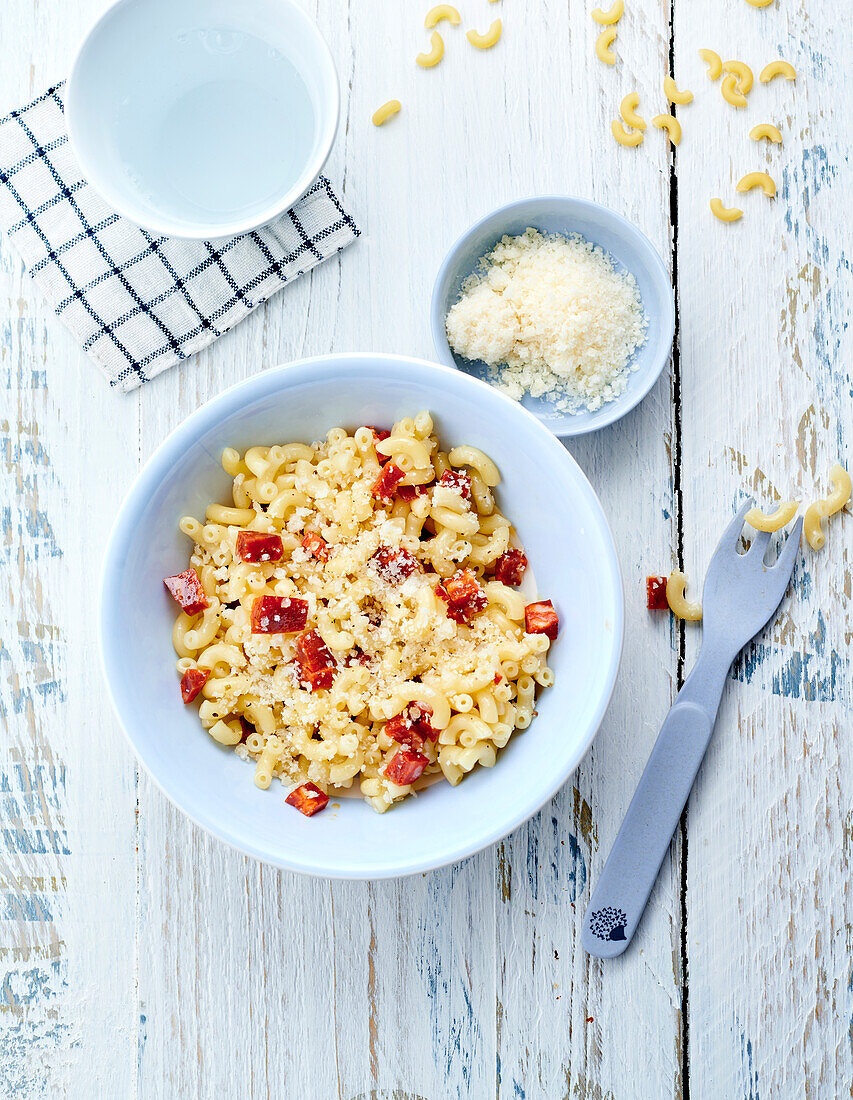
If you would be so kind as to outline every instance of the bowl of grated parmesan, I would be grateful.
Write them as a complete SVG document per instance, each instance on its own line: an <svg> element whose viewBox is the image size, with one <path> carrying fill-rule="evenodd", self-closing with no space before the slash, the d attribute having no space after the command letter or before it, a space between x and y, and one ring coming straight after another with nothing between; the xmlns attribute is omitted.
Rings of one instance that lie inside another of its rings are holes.
<svg viewBox="0 0 853 1100"><path fill-rule="evenodd" d="M442 264L434 288L431 309L432 336L440 360L484 380L531 411L558 437L589 433L616 421L637 405L656 383L670 357L675 323L674 299L669 273L651 242L627 219L595 202L566 196L544 196L512 202L488 215L456 241Z"/></svg>

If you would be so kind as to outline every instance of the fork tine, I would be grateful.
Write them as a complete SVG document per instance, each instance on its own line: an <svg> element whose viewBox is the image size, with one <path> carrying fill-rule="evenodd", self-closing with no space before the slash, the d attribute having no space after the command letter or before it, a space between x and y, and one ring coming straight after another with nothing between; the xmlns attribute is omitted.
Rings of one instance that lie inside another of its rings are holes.
<svg viewBox="0 0 853 1100"><path fill-rule="evenodd" d="M802 530L803 526L803 517L799 517L788 535L784 546L780 552L773 570L785 575L790 578L796 558L800 548Z"/></svg>
<svg viewBox="0 0 853 1100"><path fill-rule="evenodd" d="M754 554L764 560L770 540L770 533L763 531L756 531L752 538L746 554Z"/></svg>
<svg viewBox="0 0 853 1100"><path fill-rule="evenodd" d="M725 551L736 552L737 542L742 532L745 515L753 505L753 498L750 497L744 502L736 515L724 532L715 551L715 555Z"/></svg>

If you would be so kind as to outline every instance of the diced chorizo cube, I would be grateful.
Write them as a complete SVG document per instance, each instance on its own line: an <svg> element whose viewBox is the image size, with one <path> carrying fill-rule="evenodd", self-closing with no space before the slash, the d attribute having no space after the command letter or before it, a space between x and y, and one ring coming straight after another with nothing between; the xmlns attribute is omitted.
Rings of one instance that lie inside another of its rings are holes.
<svg viewBox="0 0 853 1100"><path fill-rule="evenodd" d="M653 576L649 575L646 580L647 609L654 611L665 611L669 610L669 604L666 596L667 576Z"/></svg>
<svg viewBox="0 0 853 1100"><path fill-rule="evenodd" d="M210 676L210 670L195 668L190 668L183 673L180 683L180 688L183 701L186 705L193 701L199 693Z"/></svg>
<svg viewBox="0 0 853 1100"><path fill-rule="evenodd" d="M471 485L471 478L465 471L447 469L442 475L438 482L439 486L447 488L460 494L465 500L470 501L472 492Z"/></svg>
<svg viewBox="0 0 853 1100"><path fill-rule="evenodd" d="M473 570L467 568L458 571L449 578L439 582L434 591L447 605L447 615L455 621L468 624L475 614L483 610L488 605L488 599L480 586Z"/></svg>
<svg viewBox="0 0 853 1100"><path fill-rule="evenodd" d="M168 591L188 615L195 615L208 608L209 604L200 580L194 568L189 568L183 572L177 575L165 578L164 583Z"/></svg>
<svg viewBox="0 0 853 1100"><path fill-rule="evenodd" d="M295 659L299 672L299 681L311 691L323 689L327 690L332 686L337 669L333 654L316 630L305 631L297 640Z"/></svg>
<svg viewBox="0 0 853 1100"><path fill-rule="evenodd" d="M516 586L520 585L529 561L522 550L515 548L510 548L499 557L495 565L495 579L507 586Z"/></svg>
<svg viewBox="0 0 853 1100"><path fill-rule="evenodd" d="M308 817L312 816L325 808L329 801L329 796L322 792L313 782L306 782L293 790L285 799L286 803L296 808L304 815Z"/></svg>
<svg viewBox="0 0 853 1100"><path fill-rule="evenodd" d="M283 555L283 545L280 535L255 531L241 530L237 533L236 546L237 555L243 562L260 563L279 561Z"/></svg>
<svg viewBox="0 0 853 1100"><path fill-rule="evenodd" d="M417 570L419 564L417 558L409 551L404 548L380 547L372 557L377 573L387 583L395 585L401 584Z"/></svg>
<svg viewBox="0 0 853 1100"><path fill-rule="evenodd" d="M396 488L396 495L405 502L411 502L421 495L425 495L428 491L428 486L423 484L415 485L401 485Z"/></svg>
<svg viewBox="0 0 853 1100"><path fill-rule="evenodd" d="M252 633L259 634L294 633L304 629L307 622L308 610L308 601L299 598L264 595L256 597L252 605L250 620Z"/></svg>
<svg viewBox="0 0 853 1100"><path fill-rule="evenodd" d="M385 503L390 503L400 480L405 476L403 471L392 462L388 462L383 468L372 490L373 497Z"/></svg>
<svg viewBox="0 0 853 1100"><path fill-rule="evenodd" d="M322 562L326 562L329 557L329 546L319 534L312 532L307 532L301 541L301 546L309 555Z"/></svg>
<svg viewBox="0 0 853 1100"><path fill-rule="evenodd" d="M393 740L419 751L426 740L433 740L437 739L439 731L433 728L429 721L433 713L433 709L426 704L418 702L413 702L407 706L401 714L393 717L386 722L384 729L386 734Z"/></svg>
<svg viewBox="0 0 853 1100"><path fill-rule="evenodd" d="M404 748L397 751L385 768L383 774L392 782L400 786L410 785L421 776L429 761L425 755L411 749Z"/></svg>
<svg viewBox="0 0 853 1100"><path fill-rule="evenodd" d="M551 600L546 600L527 605L525 609L525 629L527 633L539 633L544 634L552 640L556 639L559 628L559 622L557 614L553 607Z"/></svg>

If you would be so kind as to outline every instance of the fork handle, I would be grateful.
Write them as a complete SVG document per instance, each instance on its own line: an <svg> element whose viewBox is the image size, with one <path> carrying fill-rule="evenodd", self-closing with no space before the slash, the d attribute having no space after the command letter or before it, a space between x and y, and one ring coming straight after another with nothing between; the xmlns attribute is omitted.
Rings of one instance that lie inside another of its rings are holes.
<svg viewBox="0 0 853 1100"><path fill-rule="evenodd" d="M581 934L582 947L591 955L608 959L623 953L631 940L642 915L710 741L731 658L709 652L701 655L665 720L587 909Z"/></svg>

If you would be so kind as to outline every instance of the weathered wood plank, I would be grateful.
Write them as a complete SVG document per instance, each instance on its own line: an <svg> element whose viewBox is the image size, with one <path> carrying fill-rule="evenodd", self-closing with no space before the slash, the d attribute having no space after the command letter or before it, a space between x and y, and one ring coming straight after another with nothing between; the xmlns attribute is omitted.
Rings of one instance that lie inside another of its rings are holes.
<svg viewBox="0 0 853 1100"><path fill-rule="evenodd" d="M698 98L684 113L685 139L678 153L684 414L685 554L689 573L698 579L739 494L751 491L767 506L781 497L800 496L806 502L825 489L828 466L838 458L850 463L850 227L837 213L850 189L849 144L842 138L853 93L842 53L823 49L829 12L804 3L776 4L760 11L730 0L684 7L676 14L676 56ZM853 1073L851 1042L849 832L851 786L849 630L850 596L849 516L838 517L822 554L805 549L777 621L747 649L736 667L688 816L689 1046L692 1096L848 1096ZM705 46L749 62L757 77L746 111L729 108L702 74L695 50ZM741 196L744 218L730 227L720 224L707 212L710 195L734 199L734 181L750 169L768 169L780 189L774 204L758 192ZM799 73L796 83L758 84L758 70L776 56L792 61ZM774 121L783 132L783 146L755 145L746 134L758 121ZM849 6L834 12L834 41L850 41L853 25Z"/></svg>

